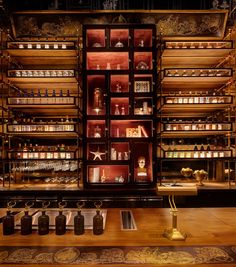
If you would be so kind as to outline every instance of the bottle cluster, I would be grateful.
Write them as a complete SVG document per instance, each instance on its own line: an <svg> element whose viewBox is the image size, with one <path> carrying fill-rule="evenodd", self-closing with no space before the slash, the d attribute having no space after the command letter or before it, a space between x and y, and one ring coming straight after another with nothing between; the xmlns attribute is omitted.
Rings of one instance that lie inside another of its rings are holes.
<svg viewBox="0 0 236 267"><path fill-rule="evenodd" d="M12 151L10 151L9 155L10 159L12 157L15 159L73 159L74 157L74 152L72 152L69 146L65 146L65 144L60 144L56 146L41 146L30 144L28 146L26 142L22 148L22 143L19 143L19 145L17 149Z"/></svg>
<svg viewBox="0 0 236 267"><path fill-rule="evenodd" d="M64 43L34 43L29 42L27 43L19 43L17 47L20 49L53 49L57 50L58 49L67 49L67 45Z"/></svg>
<svg viewBox="0 0 236 267"><path fill-rule="evenodd" d="M165 76L170 77L181 77L179 76L186 77L194 77L192 76L201 77L229 77L232 75L230 69L166 69L165 72Z"/></svg>
<svg viewBox="0 0 236 267"><path fill-rule="evenodd" d="M166 48L169 49L215 49L230 48L231 46L230 42L224 42L220 41L222 42L166 42Z"/></svg>
<svg viewBox="0 0 236 267"><path fill-rule="evenodd" d="M184 122L181 120L177 121L173 120L171 123L165 123L164 127L165 131L224 131L231 130L231 124L229 123L214 122L208 121L198 121L188 122Z"/></svg>
<svg viewBox="0 0 236 267"><path fill-rule="evenodd" d="M19 120L14 119L11 126L10 124L7 129L11 132L73 132L75 129L75 127L73 119L70 119L70 121L68 117L65 120L63 119L59 120L61 121L56 121L52 120L48 121L42 120L38 121L34 121L34 119L26 118Z"/></svg>
<svg viewBox="0 0 236 267"><path fill-rule="evenodd" d="M229 150L223 150L223 147L219 148L215 146L212 148L208 143L207 146L202 144L199 149L196 143L193 149L194 150L177 150L177 148L175 146L171 147L170 145L165 153L165 157L168 158L197 158L195 159L202 158L220 158L231 157L231 151Z"/></svg>
<svg viewBox="0 0 236 267"><path fill-rule="evenodd" d="M192 92L189 92L189 95L182 95L181 91L180 91L173 96L167 96L165 99L165 103L168 104L216 104L229 103L231 102L231 98L228 96L218 95L214 94L212 95L204 94L203 95L201 91L200 94L194 94L193 96Z"/></svg>
<svg viewBox="0 0 236 267"><path fill-rule="evenodd" d="M74 77L75 75L75 74L74 70L10 70L8 73L10 77Z"/></svg>
<svg viewBox="0 0 236 267"><path fill-rule="evenodd" d="M38 91L35 95L33 89L30 93L26 92L18 93L17 97L9 97L8 100L8 104L12 105L16 105L39 104L74 104L74 98L70 96L70 92L68 89L66 94L65 95L61 89L57 95L56 90L53 90L50 94L46 88L44 93L43 94L39 88Z"/></svg>
<svg viewBox="0 0 236 267"><path fill-rule="evenodd" d="M34 203L28 203L28 201L25 205L25 211L23 215L20 220L20 229L21 235L29 235L33 233L32 224L33 218L31 214L30 209ZM51 204L47 202L42 208L41 214L38 218L37 225L39 235L45 235L49 234L49 227L52 222L50 222L50 218L47 214L47 207ZM59 209L58 214L55 218L55 235L64 235L67 230L67 217L63 213L63 208L67 205L60 202L59 205ZM80 235L84 234L85 230L85 218L81 211L84 204L78 204L78 211L77 215L75 215L73 219L74 223L74 235ZM10 235L15 233L15 220L14 216L11 211L12 206L8 207L7 214L3 218L3 235ZM99 235L103 233L103 217L101 213L99 208L97 208L96 213L93 217L93 235Z"/></svg>

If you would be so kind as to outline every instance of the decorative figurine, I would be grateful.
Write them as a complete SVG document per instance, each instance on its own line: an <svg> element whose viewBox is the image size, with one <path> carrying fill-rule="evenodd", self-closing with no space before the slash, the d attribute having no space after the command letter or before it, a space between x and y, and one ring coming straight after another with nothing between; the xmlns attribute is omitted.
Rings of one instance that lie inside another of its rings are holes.
<svg viewBox="0 0 236 267"><path fill-rule="evenodd" d="M186 168L182 168L180 172L181 172L182 175L186 178L190 178L193 174L193 170L188 167Z"/></svg>
<svg viewBox="0 0 236 267"><path fill-rule="evenodd" d="M103 153L99 151L99 146L97 150L97 151L94 152L90 151L90 153L94 155L93 161L94 159L95 161L98 157L98 160L102 160L101 156L106 154L107 153Z"/></svg>
<svg viewBox="0 0 236 267"><path fill-rule="evenodd" d="M146 162L145 157L141 156L138 158L138 166L139 166L137 170L137 176L147 176L147 169L145 168L145 164Z"/></svg>
<svg viewBox="0 0 236 267"><path fill-rule="evenodd" d="M207 172L202 169L203 170L195 170L193 174L193 175L195 178L197 182L198 187L199 186L203 186L204 185L202 181L206 178L207 178L208 174Z"/></svg>

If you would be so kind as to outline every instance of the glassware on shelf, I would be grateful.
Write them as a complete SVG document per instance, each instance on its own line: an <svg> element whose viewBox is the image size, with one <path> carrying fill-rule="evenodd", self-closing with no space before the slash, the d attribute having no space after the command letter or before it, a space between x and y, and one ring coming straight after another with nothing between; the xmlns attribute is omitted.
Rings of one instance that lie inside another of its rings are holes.
<svg viewBox="0 0 236 267"><path fill-rule="evenodd" d="M98 88L98 87L94 89L93 102L93 108L96 112L98 116L99 112L103 109L102 91L101 88Z"/></svg>
<svg viewBox="0 0 236 267"><path fill-rule="evenodd" d="M101 138L102 137L101 132L102 131L100 127L97 125L94 129L94 137L97 138Z"/></svg>
<svg viewBox="0 0 236 267"><path fill-rule="evenodd" d="M97 48L103 47L102 46L102 44L98 42L96 42L92 44L92 47Z"/></svg>
<svg viewBox="0 0 236 267"><path fill-rule="evenodd" d="M115 104L115 108L114 115L120 115L119 105L117 104Z"/></svg>
<svg viewBox="0 0 236 267"><path fill-rule="evenodd" d="M144 40L141 39L138 45L140 47L144 47Z"/></svg>
<svg viewBox="0 0 236 267"><path fill-rule="evenodd" d="M119 39L118 41L115 45L115 47L124 47L124 45Z"/></svg>
<svg viewBox="0 0 236 267"><path fill-rule="evenodd" d="M141 61L136 65L136 69L139 70L148 70L149 68L149 67L146 62L142 61Z"/></svg>

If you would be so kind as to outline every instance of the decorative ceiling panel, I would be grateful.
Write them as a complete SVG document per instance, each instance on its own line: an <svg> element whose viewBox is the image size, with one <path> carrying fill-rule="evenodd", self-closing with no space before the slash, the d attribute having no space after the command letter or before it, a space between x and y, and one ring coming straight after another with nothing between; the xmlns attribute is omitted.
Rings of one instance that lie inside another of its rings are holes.
<svg viewBox="0 0 236 267"><path fill-rule="evenodd" d="M171 11L155 10L149 11L145 10L141 11L132 11L96 11L92 12L76 11L64 12L60 11L22 12L17 12L12 15L12 27L16 38L33 37L47 38L64 37L69 37L74 38L79 35L82 36L82 24L89 24L136 23L145 24L156 24L157 34L158 35L162 34L164 39L186 39L191 40L202 39L223 39L228 13L224 10L207 10L202 11L196 10L179 10Z"/></svg>

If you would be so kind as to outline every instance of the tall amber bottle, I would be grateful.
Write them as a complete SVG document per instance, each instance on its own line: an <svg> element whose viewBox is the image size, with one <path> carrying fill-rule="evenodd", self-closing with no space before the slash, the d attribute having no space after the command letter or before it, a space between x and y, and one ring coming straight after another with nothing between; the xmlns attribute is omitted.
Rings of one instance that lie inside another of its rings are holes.
<svg viewBox="0 0 236 267"><path fill-rule="evenodd" d="M41 235L45 235L49 233L49 217L46 213L46 209L50 204L50 202L43 202L42 207L42 213L38 218L38 234Z"/></svg>
<svg viewBox="0 0 236 267"><path fill-rule="evenodd" d="M81 213L81 210L84 205L84 201L83 203L82 201L77 203L78 210L78 214L74 217L74 234L76 235L80 235L84 234L84 217Z"/></svg>
<svg viewBox="0 0 236 267"><path fill-rule="evenodd" d="M23 217L22 215L21 222L21 235L27 235L32 234L32 217L33 216L29 215L29 210L33 205L35 203L31 202L27 202L25 205L25 213Z"/></svg>
<svg viewBox="0 0 236 267"><path fill-rule="evenodd" d="M14 234L15 230L14 226L15 228L14 216L11 212L12 207L14 207L16 203L17 202L14 202L10 201L9 203L8 201L7 208L7 212L6 216L3 217L3 235L9 235Z"/></svg>
<svg viewBox="0 0 236 267"><path fill-rule="evenodd" d="M64 235L66 232L66 217L63 213L63 209L66 205L66 203L64 203L60 202L59 205L59 213L56 217L55 220L56 231L56 235Z"/></svg>
<svg viewBox="0 0 236 267"><path fill-rule="evenodd" d="M100 213L100 207L102 206L102 202L100 200L99 202L95 202L94 204L96 208L96 214L93 218L93 234L96 235L101 235L103 232L103 217Z"/></svg>

